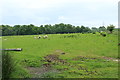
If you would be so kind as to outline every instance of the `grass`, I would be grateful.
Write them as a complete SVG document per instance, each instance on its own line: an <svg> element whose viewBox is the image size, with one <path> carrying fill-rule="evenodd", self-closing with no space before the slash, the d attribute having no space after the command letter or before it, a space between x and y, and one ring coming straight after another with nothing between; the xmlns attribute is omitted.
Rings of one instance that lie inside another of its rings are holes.
<svg viewBox="0 0 120 80"><path fill-rule="evenodd" d="M25 76L19 76L19 73L30 74L26 72L24 72L27 66L28 67L41 67L43 63L44 64L48 64L47 62L43 61L42 61L46 55L53 54L57 54L59 55L59 59L65 60L71 65L65 64L64 65L60 63L51 66L55 69L59 71L56 73L49 73L49 72L43 75L43 77L55 77L78 78L118 78L118 63L112 60L108 61L107 60L102 58L103 56L108 57L115 59L119 58L118 55L118 35L113 34L109 34L105 37L101 36L98 34L90 34L92 33L86 34L76 33L74 34L48 34L49 38L47 39L34 39L34 36L39 36L37 35L33 35L13 36L5 36L1 39L3 39L3 47L6 48L21 48L24 50L20 52L15 52L12 54L14 59L19 62L18 65L19 63L18 71L17 71L13 74L18 74L11 77L27 77ZM65 55L61 55L60 53L64 51ZM66 37L70 35L73 35L73 37ZM77 58L79 56L83 56L79 58ZM76 59L78 60L73 60L74 58ZM92 59L92 58L96 58L97 59ZM22 69L23 71L19 70Z"/></svg>
<svg viewBox="0 0 120 80"><path fill-rule="evenodd" d="M10 79L12 76L14 79L15 76L21 78L24 76L24 78L26 78L30 76L27 71L23 68L21 68L23 67L19 65L17 61L12 58L13 55L11 55L11 52L5 51L1 52L3 53L2 56L2 80Z"/></svg>

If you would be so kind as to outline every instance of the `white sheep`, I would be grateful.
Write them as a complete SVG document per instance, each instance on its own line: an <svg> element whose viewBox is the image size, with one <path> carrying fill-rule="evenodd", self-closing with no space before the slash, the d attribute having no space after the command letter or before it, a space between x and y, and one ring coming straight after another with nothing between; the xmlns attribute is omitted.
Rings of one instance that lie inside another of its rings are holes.
<svg viewBox="0 0 120 80"><path fill-rule="evenodd" d="M42 37L45 39L49 37L46 35Z"/></svg>
<svg viewBox="0 0 120 80"><path fill-rule="evenodd" d="M33 38L36 39L36 37Z"/></svg>
<svg viewBox="0 0 120 80"><path fill-rule="evenodd" d="M42 36L38 36L38 39L42 38L40 37Z"/></svg>

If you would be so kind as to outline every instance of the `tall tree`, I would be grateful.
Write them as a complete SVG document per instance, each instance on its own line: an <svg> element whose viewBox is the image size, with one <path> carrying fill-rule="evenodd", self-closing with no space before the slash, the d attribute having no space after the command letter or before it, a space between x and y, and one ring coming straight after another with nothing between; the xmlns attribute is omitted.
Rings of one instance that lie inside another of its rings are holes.
<svg viewBox="0 0 120 80"><path fill-rule="evenodd" d="M61 24L49 25L51 24L47 25L40 25L40 27L36 26L32 24L28 25L14 25L13 27L8 25L1 25L2 29L3 35L7 36L8 35L28 35L43 34L51 34L62 33L60 34L67 33L82 33L89 32L92 30L90 28L82 26L81 27L79 26L74 26L70 24L59 23Z"/></svg>
<svg viewBox="0 0 120 80"><path fill-rule="evenodd" d="M99 28L99 32L108 30L103 26L100 26Z"/></svg>
<svg viewBox="0 0 120 80"><path fill-rule="evenodd" d="M94 27L92 27L92 32L98 32L99 31L98 28Z"/></svg>
<svg viewBox="0 0 120 80"><path fill-rule="evenodd" d="M21 25L14 25L13 28L15 36L16 35L20 35L20 29Z"/></svg>
<svg viewBox="0 0 120 80"><path fill-rule="evenodd" d="M109 30L110 32L111 34L114 29L116 27L113 25L109 25L107 28L107 30Z"/></svg>
<svg viewBox="0 0 120 80"><path fill-rule="evenodd" d="M85 28L82 24L81 29L82 33L85 33Z"/></svg>
<svg viewBox="0 0 120 80"><path fill-rule="evenodd" d="M77 25L75 33L76 32L77 33L81 33L82 31L80 27L78 26Z"/></svg>
<svg viewBox="0 0 120 80"><path fill-rule="evenodd" d="M2 25L2 34L3 36L8 35L14 35L12 27L8 25Z"/></svg>
<svg viewBox="0 0 120 80"><path fill-rule="evenodd" d="M43 25L42 24L39 28L39 33L41 34L45 34L45 29Z"/></svg>

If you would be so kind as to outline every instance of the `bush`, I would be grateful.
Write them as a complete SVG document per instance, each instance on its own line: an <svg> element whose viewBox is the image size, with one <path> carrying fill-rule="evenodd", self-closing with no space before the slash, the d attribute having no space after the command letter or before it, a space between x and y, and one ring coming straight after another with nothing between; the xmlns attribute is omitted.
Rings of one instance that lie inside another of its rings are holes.
<svg viewBox="0 0 120 80"><path fill-rule="evenodd" d="M12 56L10 52L6 51L3 51L2 56L2 80L8 80L12 78L29 78L30 76L27 71L27 70L23 68L24 67L17 64L19 63L15 61Z"/></svg>
<svg viewBox="0 0 120 80"><path fill-rule="evenodd" d="M15 68L14 65L15 67L15 63L12 59L11 56L8 52L4 51L3 50L2 59L2 76L3 80L6 78L7 78L7 79L11 77L11 75Z"/></svg>
<svg viewBox="0 0 120 80"><path fill-rule="evenodd" d="M93 34L96 34L96 32L93 32Z"/></svg>

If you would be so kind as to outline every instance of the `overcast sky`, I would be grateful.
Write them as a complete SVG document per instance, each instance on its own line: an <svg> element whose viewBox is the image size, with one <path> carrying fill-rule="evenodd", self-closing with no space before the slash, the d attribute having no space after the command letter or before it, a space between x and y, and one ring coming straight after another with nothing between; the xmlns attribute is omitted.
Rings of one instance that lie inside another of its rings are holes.
<svg viewBox="0 0 120 80"><path fill-rule="evenodd" d="M11 25L20 24L31 24L38 25L38 26L42 24L55 24L60 23L71 24L77 26L83 25L87 27L98 27L103 25L104 24L106 26L110 24L112 24L116 26L118 26L118 1L120 0L4 0L0 1L0 24L7 24Z"/></svg>

